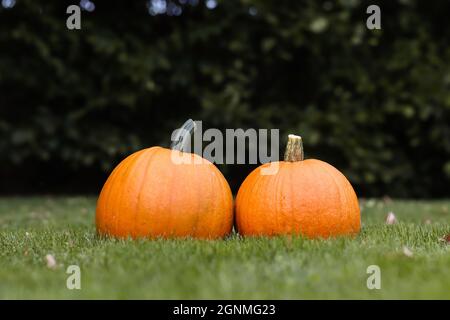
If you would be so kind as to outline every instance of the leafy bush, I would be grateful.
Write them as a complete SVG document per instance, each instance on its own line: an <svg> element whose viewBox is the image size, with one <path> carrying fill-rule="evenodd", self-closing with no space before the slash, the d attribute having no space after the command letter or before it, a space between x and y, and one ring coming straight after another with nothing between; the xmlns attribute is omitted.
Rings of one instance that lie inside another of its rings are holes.
<svg viewBox="0 0 450 320"><path fill-rule="evenodd" d="M262 0L220 1L214 10L207 9L202 1L196 6L184 5L182 16L149 15L145 1L96 1L96 11L82 13L82 31L68 31L65 26L65 10L71 1L45 2L19 0L13 9L0 9L0 187L2 192L97 191L105 176L120 159L135 150L153 145L168 145L171 131L189 117L204 121L204 127L231 128L279 128L284 137L291 132L304 136L306 157L320 158L342 169L363 196L447 196L450 179L450 64L450 28L447 15L450 10L450 2L443 0L428 2L410 0L379 2L382 13L382 30L368 30L365 26L367 1L352 0L330 1L276 1ZM235 190L252 167L222 166Z"/></svg>

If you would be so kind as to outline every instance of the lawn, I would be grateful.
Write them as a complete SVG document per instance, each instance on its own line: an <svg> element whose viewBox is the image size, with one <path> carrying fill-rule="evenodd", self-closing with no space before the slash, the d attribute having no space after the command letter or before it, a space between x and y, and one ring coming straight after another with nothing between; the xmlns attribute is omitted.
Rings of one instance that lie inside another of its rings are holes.
<svg viewBox="0 0 450 320"><path fill-rule="evenodd" d="M36 197L28 198L0 198L0 299L40 298L173 299L269 299L354 298L359 299L400 298L450 298L450 245L438 239L450 233L450 201L409 201L371 200L361 201L363 228L359 237L327 240L308 240L300 238L263 238L243 239L236 235L221 241L175 240L140 241L103 239L96 237L94 221L96 199L89 197ZM66 285L66 267L77 264L81 269L81 290L67 290ZM369 275L365 272L370 264L381 267L381 290L369 290L365 284ZM398 224L385 226L385 217L390 210L397 216ZM49 269L45 258L49 253L56 259L56 266ZM404 247L408 248L410 254L405 254Z"/></svg>

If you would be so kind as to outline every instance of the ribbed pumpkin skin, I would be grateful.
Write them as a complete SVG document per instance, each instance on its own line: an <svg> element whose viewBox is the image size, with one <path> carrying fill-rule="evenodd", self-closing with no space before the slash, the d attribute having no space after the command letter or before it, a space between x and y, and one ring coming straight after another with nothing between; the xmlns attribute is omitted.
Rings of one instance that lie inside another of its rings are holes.
<svg viewBox="0 0 450 320"><path fill-rule="evenodd" d="M239 233L245 236L270 236L290 234L299 234L311 238L356 234L360 229L360 212L357 197L349 181L337 169L325 162L313 159L294 162L279 161L279 171L274 175L261 175L260 170L270 164L264 164L253 171L245 180L239 189L236 201L236 222Z"/></svg>
<svg viewBox="0 0 450 320"><path fill-rule="evenodd" d="M172 150L159 147L154 147L139 151L129 156L118 165L107 180L98 199L96 214L96 226L99 234L120 237L129 237L136 238L141 237L152 238L189 237L211 239L224 237L231 232L233 220L233 199L228 183L220 172L213 164L197 155L189 154L192 160L197 158L204 162L200 164L177 164L172 161L171 156Z"/></svg>

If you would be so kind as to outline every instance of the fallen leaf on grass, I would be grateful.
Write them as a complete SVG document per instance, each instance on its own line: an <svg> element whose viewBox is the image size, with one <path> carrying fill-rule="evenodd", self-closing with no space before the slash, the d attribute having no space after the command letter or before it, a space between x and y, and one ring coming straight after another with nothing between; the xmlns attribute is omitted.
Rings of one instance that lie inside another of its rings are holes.
<svg viewBox="0 0 450 320"><path fill-rule="evenodd" d="M413 253L408 247L404 246L403 249L403 254L408 257L412 257L413 255Z"/></svg>
<svg viewBox="0 0 450 320"><path fill-rule="evenodd" d="M47 265L48 268L52 269L56 268L56 260L54 256L50 254L47 254L45 257Z"/></svg>
<svg viewBox="0 0 450 320"><path fill-rule="evenodd" d="M389 212L386 218L386 222L384 222L388 225L392 225L397 223L397 219L394 213L393 212Z"/></svg>
<svg viewBox="0 0 450 320"><path fill-rule="evenodd" d="M446 235L439 239L439 241L440 241L446 244L450 244L450 234Z"/></svg>

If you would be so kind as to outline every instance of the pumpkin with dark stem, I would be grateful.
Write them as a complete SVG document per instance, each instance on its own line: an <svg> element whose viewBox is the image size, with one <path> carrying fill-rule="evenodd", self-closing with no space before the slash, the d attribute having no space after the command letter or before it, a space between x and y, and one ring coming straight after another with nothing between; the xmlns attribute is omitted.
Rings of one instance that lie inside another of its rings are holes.
<svg viewBox="0 0 450 320"><path fill-rule="evenodd" d="M223 237L231 233L233 221L233 199L229 185L219 170L210 162L197 155L180 151L181 142L171 149L159 147L153 147L139 151L129 156L118 165L107 180L99 196L96 213L96 222L97 230L100 235L137 238L141 237L152 238L189 237L210 239ZM186 122L184 128L192 123Z"/></svg>
<svg viewBox="0 0 450 320"><path fill-rule="evenodd" d="M292 234L302 235L309 238L326 237L357 234L360 229L360 212L357 197L351 185L344 175L328 163L313 159L303 160L303 147L301 137L293 135L289 135L284 161L264 164L256 169L245 179L238 192L236 200L236 225L239 233L245 236L268 236ZM263 174L263 170L274 164L279 165L276 174Z"/></svg>

